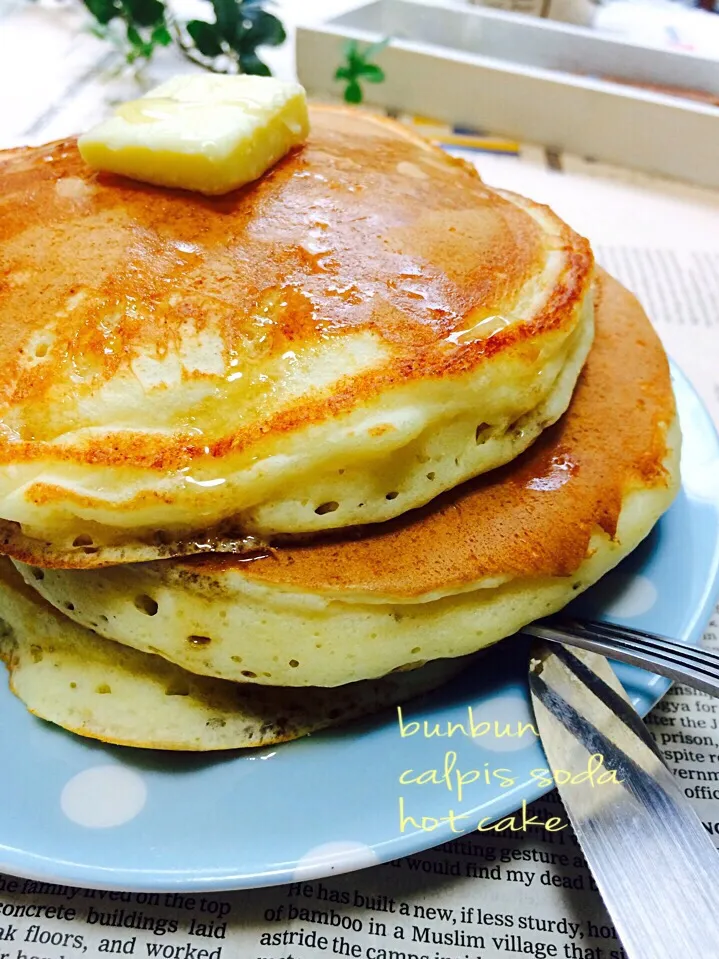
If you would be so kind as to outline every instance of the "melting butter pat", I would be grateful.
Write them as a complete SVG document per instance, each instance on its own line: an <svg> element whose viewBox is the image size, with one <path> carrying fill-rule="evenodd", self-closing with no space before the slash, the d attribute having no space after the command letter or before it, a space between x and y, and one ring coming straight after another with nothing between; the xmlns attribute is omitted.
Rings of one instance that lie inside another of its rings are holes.
<svg viewBox="0 0 719 959"><path fill-rule="evenodd" d="M194 191L207 195L220 195L256 180L294 147L304 142L309 132L309 120L305 92L303 86L266 77L209 75L176 76L136 100L120 105L112 116L79 138L78 147L85 162L94 169L118 174L157 185Z"/></svg>

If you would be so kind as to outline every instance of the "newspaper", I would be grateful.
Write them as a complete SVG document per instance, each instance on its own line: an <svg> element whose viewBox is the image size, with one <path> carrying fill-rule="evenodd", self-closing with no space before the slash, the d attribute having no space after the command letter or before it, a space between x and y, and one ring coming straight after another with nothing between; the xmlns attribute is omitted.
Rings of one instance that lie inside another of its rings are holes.
<svg viewBox="0 0 719 959"><path fill-rule="evenodd" d="M468 833L427 852L350 874L258 890L211 895L190 893L140 894L72 888L0 874L0 959L71 959L109 955L193 959L318 959L328 955L367 959L501 959L524 956L540 959L622 959L626 956L570 827L553 832L540 828ZM598 261L640 297L670 354L695 385L719 426L719 194L598 166L576 157L548 157L541 148L526 146L516 158L455 151L476 162L485 181L547 203L592 242ZM708 831L719 847L719 700L676 684L649 716L647 726ZM0 146L45 140L70 133L95 118L102 98L90 81L102 67L104 54L95 40L86 36L59 51L50 33L74 14L60 8L52 25L29 12L37 29L48 31L47 53L65 64L64 80L56 85L58 100L50 110L45 93L33 88L23 104L15 100L0 122ZM543 822L564 812L555 791L530 807L528 814ZM0 38L0 54L9 56L23 32L16 19ZM707 628L706 646L719 650L719 608Z"/></svg>
<svg viewBox="0 0 719 959"><path fill-rule="evenodd" d="M539 959L625 959L626 955L570 827L554 833L536 829L465 834L433 850L351 874L262 889L216 895L131 893L73 888L0 875L0 959L74 959L81 956L129 955L170 959L320 959L324 956L345 956L360 959L508 959L527 955ZM711 836L719 847L719 700L676 684L649 716L647 726ZM563 813L555 791L529 807L529 813L544 822ZM719 650L719 609L707 631L707 645Z"/></svg>

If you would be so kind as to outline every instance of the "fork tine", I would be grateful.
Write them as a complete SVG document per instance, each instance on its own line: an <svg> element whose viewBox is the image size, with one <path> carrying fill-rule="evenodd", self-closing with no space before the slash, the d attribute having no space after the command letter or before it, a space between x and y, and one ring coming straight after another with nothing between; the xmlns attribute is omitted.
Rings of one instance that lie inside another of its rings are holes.
<svg viewBox="0 0 719 959"><path fill-rule="evenodd" d="M575 620L565 620L557 619L555 624L571 630L575 629L595 635L600 634L610 639L617 639L625 642L637 644L637 648L645 648L664 653L672 652L683 659L690 660L698 665L719 668L719 655L711 651L678 643L657 634L652 634L616 624L601 621Z"/></svg>
<svg viewBox="0 0 719 959"><path fill-rule="evenodd" d="M558 633L552 637L543 632L542 638L577 646L602 654L609 658L652 671L676 681L680 681L714 696L719 696L719 670L714 667L710 668L697 667L681 659L657 653L648 652L635 647L626 647L621 641L592 640L585 637L576 642L572 634Z"/></svg>
<svg viewBox="0 0 719 959"><path fill-rule="evenodd" d="M682 644L677 644L667 636L657 633L644 631L634 627L630 627L617 623L600 620L588 619L566 618L559 616L548 617L542 622L553 623L571 623L586 628L604 628L623 635L637 639L643 639L652 640L669 643L675 645L684 645Z"/></svg>
<svg viewBox="0 0 719 959"><path fill-rule="evenodd" d="M649 643L634 636L630 639L623 638L620 629L615 637L594 628L585 622L572 622L569 626L546 620L531 624L522 631L526 634L549 641L578 646L635 666L647 668L671 679L685 682L714 696L719 696L719 658L710 654L710 660L694 661L687 653L694 652L693 648L662 641Z"/></svg>

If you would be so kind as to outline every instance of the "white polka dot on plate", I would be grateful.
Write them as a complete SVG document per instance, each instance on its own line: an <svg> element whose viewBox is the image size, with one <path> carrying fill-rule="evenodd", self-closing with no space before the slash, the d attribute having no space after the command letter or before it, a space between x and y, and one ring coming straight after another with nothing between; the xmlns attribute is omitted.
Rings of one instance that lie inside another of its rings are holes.
<svg viewBox="0 0 719 959"><path fill-rule="evenodd" d="M602 605L603 612L608 616L614 616L622 618L630 618L639 616L651 610L659 597L656 587L645 575L634 575L630 576L617 573L607 578L607 592L611 598L608 603Z"/></svg>
<svg viewBox="0 0 719 959"><path fill-rule="evenodd" d="M60 802L63 813L72 821L87 828L107 828L119 826L132 820L142 811L147 799L147 790L143 779L135 772L118 765L104 765L89 768L73 777L65 786L61 793Z"/></svg>
<svg viewBox="0 0 719 959"><path fill-rule="evenodd" d="M487 701L472 709L472 715L474 726L472 730L472 742L476 745L497 753L512 752L535 746L538 741L533 713L530 708L529 700L517 695L504 695Z"/></svg>
<svg viewBox="0 0 719 959"><path fill-rule="evenodd" d="M293 874L296 881L319 879L329 875L355 871L377 865L379 861L376 855L370 847L363 843L351 841L336 841L323 844L312 849L299 860Z"/></svg>

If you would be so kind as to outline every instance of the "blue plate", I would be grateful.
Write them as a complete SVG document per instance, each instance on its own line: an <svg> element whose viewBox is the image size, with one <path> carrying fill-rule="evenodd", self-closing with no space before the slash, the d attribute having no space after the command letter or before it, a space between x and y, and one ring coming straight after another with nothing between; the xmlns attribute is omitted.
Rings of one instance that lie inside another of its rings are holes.
<svg viewBox="0 0 719 959"><path fill-rule="evenodd" d="M397 711L272 749L203 756L143 752L85 741L32 717L8 691L0 691L2 790L0 794L0 871L49 882L135 891L223 890L270 885L346 872L423 850L512 814L552 788L537 772L548 765L535 732L520 725L533 722L526 678L527 644L521 639L489 649L476 668L447 687L406 707L402 731ZM682 492L643 546L576 603L602 616L665 634L688 644L698 644L719 589L719 443L709 416L686 378L672 369L684 437ZM645 715L667 690L669 682L639 669L617 666L617 671L639 713Z"/></svg>

